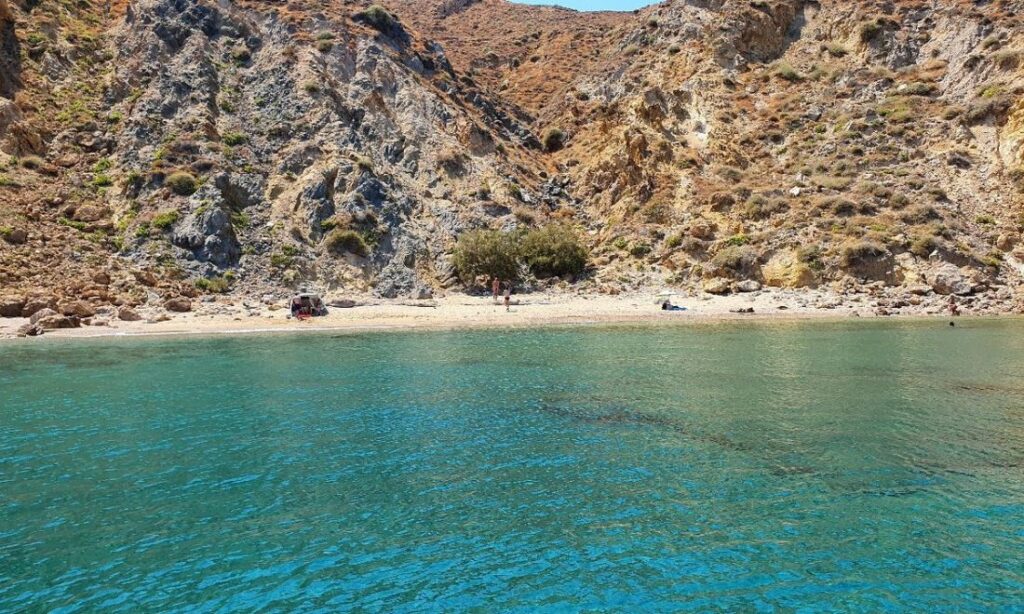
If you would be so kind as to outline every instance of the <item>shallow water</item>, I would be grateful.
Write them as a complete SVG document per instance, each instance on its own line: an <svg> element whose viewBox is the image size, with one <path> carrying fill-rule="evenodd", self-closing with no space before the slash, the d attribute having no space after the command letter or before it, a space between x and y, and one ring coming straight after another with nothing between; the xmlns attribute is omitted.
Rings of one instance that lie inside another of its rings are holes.
<svg viewBox="0 0 1024 614"><path fill-rule="evenodd" d="M1024 611L1024 322L964 322L954 330L937 323L757 324L419 333L17 343L0 346L0 610L272 611L594 611L765 610Z"/></svg>

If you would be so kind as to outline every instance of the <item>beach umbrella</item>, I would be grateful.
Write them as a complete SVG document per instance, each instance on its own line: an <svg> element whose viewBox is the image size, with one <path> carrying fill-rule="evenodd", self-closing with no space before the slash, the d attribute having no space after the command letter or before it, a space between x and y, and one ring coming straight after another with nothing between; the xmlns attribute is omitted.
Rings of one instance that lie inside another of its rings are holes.
<svg viewBox="0 0 1024 614"><path fill-rule="evenodd" d="M664 301L673 299L671 298L679 295L678 293L665 290L656 295L655 303L658 304L664 303Z"/></svg>

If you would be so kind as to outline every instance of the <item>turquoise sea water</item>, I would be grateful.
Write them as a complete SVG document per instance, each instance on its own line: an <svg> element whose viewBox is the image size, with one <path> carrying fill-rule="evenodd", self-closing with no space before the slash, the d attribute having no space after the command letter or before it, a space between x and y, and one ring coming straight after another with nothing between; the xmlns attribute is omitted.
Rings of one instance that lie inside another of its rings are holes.
<svg viewBox="0 0 1024 614"><path fill-rule="evenodd" d="M671 328L618 328L42 342L0 345L0 611L540 611L1024 611L1024 321L993 322L838 323L705 325Z"/></svg>

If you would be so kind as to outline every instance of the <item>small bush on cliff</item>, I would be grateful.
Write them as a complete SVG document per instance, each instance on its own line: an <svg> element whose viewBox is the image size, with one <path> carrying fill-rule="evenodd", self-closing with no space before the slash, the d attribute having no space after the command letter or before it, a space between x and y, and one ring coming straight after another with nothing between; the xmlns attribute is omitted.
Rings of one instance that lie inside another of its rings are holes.
<svg viewBox="0 0 1024 614"><path fill-rule="evenodd" d="M151 220L150 225L153 227L163 230L168 228L175 224L178 220L180 215L177 210L172 210L157 215Z"/></svg>
<svg viewBox="0 0 1024 614"><path fill-rule="evenodd" d="M197 279L194 283L195 287L200 290L205 292L221 294L227 292L230 288L233 275L225 274L224 276L218 277Z"/></svg>
<svg viewBox="0 0 1024 614"><path fill-rule="evenodd" d="M369 253L369 249L365 241L361 235L354 230L346 229L336 229L326 236L324 244L328 251L336 255L342 255L346 253L351 253L361 257L366 257Z"/></svg>
<svg viewBox="0 0 1024 614"><path fill-rule="evenodd" d="M1010 171L1009 175L1019 192L1024 193L1024 165L1016 167Z"/></svg>
<svg viewBox="0 0 1024 614"><path fill-rule="evenodd" d="M785 62L778 62L775 66L774 74L778 77L791 82L797 82L803 79L802 75L798 72L789 64Z"/></svg>
<svg viewBox="0 0 1024 614"><path fill-rule="evenodd" d="M192 174L182 171L171 173L165 180L165 184L175 193L182 196L191 196L198 188L198 181Z"/></svg>
<svg viewBox="0 0 1024 614"><path fill-rule="evenodd" d="M509 280L518 279L518 264L519 252L517 243L511 234L496 231L479 230L468 232L459 237L453 256L453 263L460 277L464 282L471 283L479 276L496 277Z"/></svg>
<svg viewBox="0 0 1024 614"><path fill-rule="evenodd" d="M388 32L398 25L397 19L381 5L375 4L356 14L356 19L366 23L381 32Z"/></svg>
<svg viewBox="0 0 1024 614"><path fill-rule="evenodd" d="M880 244L870 241L864 240L846 244L842 249L840 257L840 264L845 269L856 267L881 258L889 252Z"/></svg>
<svg viewBox="0 0 1024 614"><path fill-rule="evenodd" d="M542 144L545 150L549 152L554 152L560 150L565 145L565 134L560 128L549 128L544 134L542 140Z"/></svg>
<svg viewBox="0 0 1024 614"><path fill-rule="evenodd" d="M586 266L588 255L587 249L582 245L576 233L568 226L556 224L529 231L522 238L520 250L523 260L537 278L544 278L568 275L576 276L583 272Z"/></svg>
<svg viewBox="0 0 1024 614"><path fill-rule="evenodd" d="M229 146L236 146L241 145L247 142L248 138L244 133L235 131L230 131L222 134L222 139L225 144Z"/></svg>
<svg viewBox="0 0 1024 614"><path fill-rule="evenodd" d="M23 168L31 170L38 170L44 166L45 166L45 162L39 156L30 155L20 159L20 163Z"/></svg>

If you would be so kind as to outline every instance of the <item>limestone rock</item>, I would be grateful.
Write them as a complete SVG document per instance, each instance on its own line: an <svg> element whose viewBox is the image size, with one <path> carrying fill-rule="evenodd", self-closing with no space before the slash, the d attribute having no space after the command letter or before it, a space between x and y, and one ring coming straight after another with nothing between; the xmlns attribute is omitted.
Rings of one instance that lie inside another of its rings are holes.
<svg viewBox="0 0 1024 614"><path fill-rule="evenodd" d="M94 316L96 312L92 305L83 301L72 301L74 302L64 303L59 306L59 310L63 315L70 316L75 316L81 318L88 318Z"/></svg>
<svg viewBox="0 0 1024 614"><path fill-rule="evenodd" d="M761 284L755 280L743 280L733 284L736 291L744 293L756 292L761 290Z"/></svg>
<svg viewBox="0 0 1024 614"><path fill-rule="evenodd" d="M0 299L0 317L9 318L13 318L22 317L22 312L24 309L26 301L24 297L18 296L2 296Z"/></svg>
<svg viewBox="0 0 1024 614"><path fill-rule="evenodd" d="M190 312L192 309L192 304L189 299L182 297L177 297L166 300L162 306L169 311L182 313L185 312Z"/></svg>
<svg viewBox="0 0 1024 614"><path fill-rule="evenodd" d="M55 302L49 299L37 298L29 298L26 301L21 313L21 317L31 317L41 310L56 307Z"/></svg>
<svg viewBox="0 0 1024 614"><path fill-rule="evenodd" d="M935 269L929 277L932 289L938 294L943 295L969 295L972 291L972 284L962 272L953 264L946 263Z"/></svg>
<svg viewBox="0 0 1024 614"><path fill-rule="evenodd" d="M77 317L71 316L67 316L55 313L50 314L37 318L34 316L35 321L30 323L34 324L44 330L50 330L76 328L80 326L80 321Z"/></svg>
<svg viewBox="0 0 1024 614"><path fill-rule="evenodd" d="M806 264L799 261L793 253L783 253L772 258L762 268L765 285L783 288L812 288L818 285L817 278L813 270Z"/></svg>
<svg viewBox="0 0 1024 614"><path fill-rule="evenodd" d="M121 321L133 322L143 320L142 316L129 306L123 306L117 311L117 316Z"/></svg>
<svg viewBox="0 0 1024 614"><path fill-rule="evenodd" d="M26 323L17 329L16 333L18 337L32 337L42 335L45 330L36 324L30 323Z"/></svg>
<svg viewBox="0 0 1024 614"><path fill-rule="evenodd" d="M50 308L46 307L38 310L31 315L29 319L30 323L36 324L42 319L61 315L56 311Z"/></svg>
<svg viewBox="0 0 1024 614"><path fill-rule="evenodd" d="M732 288L732 283L730 280L722 278L717 278L708 280L703 283L703 291L709 293L709 294L722 295L730 293Z"/></svg>

